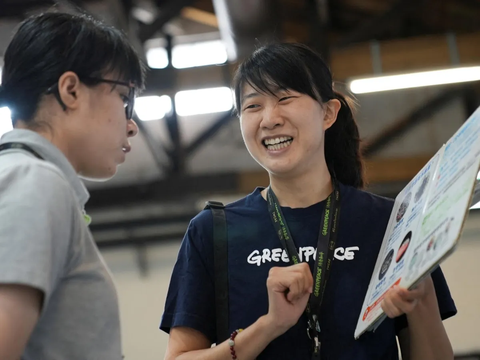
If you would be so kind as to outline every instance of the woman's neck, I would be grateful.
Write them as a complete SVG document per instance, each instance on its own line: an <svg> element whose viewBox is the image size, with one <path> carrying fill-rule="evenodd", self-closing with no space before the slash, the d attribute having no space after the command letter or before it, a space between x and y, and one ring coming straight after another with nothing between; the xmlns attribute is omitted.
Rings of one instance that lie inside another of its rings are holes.
<svg viewBox="0 0 480 360"><path fill-rule="evenodd" d="M79 168L78 164L75 160L72 149L74 148L68 140L68 136L63 132L59 128L58 126L46 126L43 122L35 121L37 125L33 127L28 125L29 124L22 120L18 120L14 128L30 130L35 132L43 137L55 146L64 154L67 159L71 164L77 173L79 172Z"/></svg>
<svg viewBox="0 0 480 360"><path fill-rule="evenodd" d="M300 176L290 177L280 177L270 174L270 186L278 199L281 206L293 208L304 208L320 202L324 200L330 195L333 190L331 177L326 165L312 170ZM266 190L261 194L266 198Z"/></svg>

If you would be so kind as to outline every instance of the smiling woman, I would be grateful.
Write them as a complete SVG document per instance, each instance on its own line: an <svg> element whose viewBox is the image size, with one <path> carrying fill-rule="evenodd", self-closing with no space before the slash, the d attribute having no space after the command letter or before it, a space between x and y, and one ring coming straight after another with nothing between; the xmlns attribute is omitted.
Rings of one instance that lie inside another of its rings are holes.
<svg viewBox="0 0 480 360"><path fill-rule="evenodd" d="M234 81L235 103L245 144L251 155L269 174L269 188L257 188L248 196L223 208L213 216L211 210L204 210L192 220L184 238L174 270L160 328L170 333L166 359L279 359L398 360L397 335L400 341L403 359L453 359L452 350L441 320L455 314L456 309L441 270L437 269L417 290L396 289L385 296L385 311L391 318L381 323L374 333L365 334L358 342L354 338L354 332L394 202L360 190L364 183L358 130L347 98L334 91L330 71L319 55L301 44L273 44L256 50L239 68ZM222 269L222 259L216 256L217 243L225 240L218 235L223 224L226 228L228 258ZM229 286L215 282L223 277ZM220 311L224 300L227 311Z"/></svg>
<svg viewBox="0 0 480 360"><path fill-rule="evenodd" d="M27 19L20 27L6 50L0 90L0 107L10 108L14 129L3 136L0 142L0 271L0 359L48 360L53 359L94 359L117 360L122 358L120 326L117 295L113 282L89 231L84 207L89 195L79 177L106 179L112 177L130 149L129 138L137 134L137 126L131 119L136 94L144 86L144 67L132 47L120 32L88 17L57 13L48 13Z"/></svg>

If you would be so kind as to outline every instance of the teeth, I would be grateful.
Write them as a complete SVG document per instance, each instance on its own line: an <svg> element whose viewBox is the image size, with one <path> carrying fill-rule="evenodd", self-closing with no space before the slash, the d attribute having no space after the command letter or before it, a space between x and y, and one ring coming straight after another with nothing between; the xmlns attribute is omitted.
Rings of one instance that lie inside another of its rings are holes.
<svg viewBox="0 0 480 360"><path fill-rule="evenodd" d="M276 138L268 139L264 140L264 144L268 146L269 145L275 145L284 142L293 140L293 138L291 137L280 137Z"/></svg>
<svg viewBox="0 0 480 360"><path fill-rule="evenodd" d="M293 140L288 140L290 141L283 142L279 144L267 145L267 149L270 150L279 150L287 147L291 145L292 141Z"/></svg>

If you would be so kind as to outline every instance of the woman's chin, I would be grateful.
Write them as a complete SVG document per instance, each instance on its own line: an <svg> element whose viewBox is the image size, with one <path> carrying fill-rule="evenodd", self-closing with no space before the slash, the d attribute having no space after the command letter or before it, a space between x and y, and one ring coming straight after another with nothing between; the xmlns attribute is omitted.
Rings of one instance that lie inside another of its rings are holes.
<svg viewBox="0 0 480 360"><path fill-rule="evenodd" d="M81 178L90 181L99 182L103 182L109 180L113 177L114 177L117 171L117 166L115 165L112 165L108 166L100 167L88 169L78 174Z"/></svg>

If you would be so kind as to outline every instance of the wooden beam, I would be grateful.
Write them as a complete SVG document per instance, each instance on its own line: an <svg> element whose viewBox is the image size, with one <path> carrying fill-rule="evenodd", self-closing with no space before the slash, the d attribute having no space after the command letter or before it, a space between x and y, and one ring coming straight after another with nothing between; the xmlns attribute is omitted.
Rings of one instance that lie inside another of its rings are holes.
<svg viewBox="0 0 480 360"><path fill-rule="evenodd" d="M191 20L201 24L207 25L218 29L218 21L216 15L207 11L192 7L186 7L181 11L181 15L183 18Z"/></svg>
<svg viewBox="0 0 480 360"><path fill-rule="evenodd" d="M451 61L446 36L441 35L391 41L380 42L381 61L383 73L400 73L413 72L436 68L448 68L454 66ZM237 63L223 65L199 67L179 70L171 68L148 71L146 94L173 94L180 90L202 88L228 85ZM351 78L373 76L373 66L370 43L364 43L341 49L332 49L330 60L334 81L345 81ZM459 65L480 65L480 40L480 32L468 34L461 34L456 36L457 42L458 56L460 61ZM176 85L173 89L174 77Z"/></svg>
<svg viewBox="0 0 480 360"><path fill-rule="evenodd" d="M439 36L429 36L407 39L380 42L380 48L382 72L387 73L398 73L419 71L436 68L446 68L454 66L451 60L446 34ZM343 49L332 50L331 57L331 67L335 80L345 80L349 78L373 75L373 66L370 43L363 43ZM480 33L456 35L456 41L460 65L480 64L480 47L476 46L480 41Z"/></svg>

